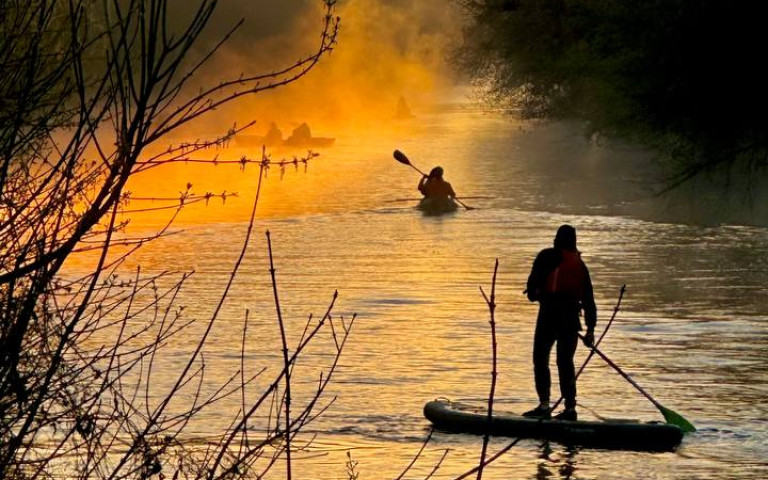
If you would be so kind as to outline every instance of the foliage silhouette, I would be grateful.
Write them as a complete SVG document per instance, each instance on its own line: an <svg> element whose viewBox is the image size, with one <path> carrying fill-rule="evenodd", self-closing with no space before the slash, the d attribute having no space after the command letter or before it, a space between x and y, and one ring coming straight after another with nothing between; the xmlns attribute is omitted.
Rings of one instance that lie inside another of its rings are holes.
<svg viewBox="0 0 768 480"><path fill-rule="evenodd" d="M468 16L462 44L456 51L456 60L470 76L486 89L491 100L519 108L526 116L584 120L590 133L635 141L655 150L671 169L670 188L705 172L724 171L733 167L749 173L766 166L768 155L768 92L765 88L768 75L759 62L765 39L765 7L759 3L735 3L722 0L610 1L571 2L563 0L458 0Z"/></svg>

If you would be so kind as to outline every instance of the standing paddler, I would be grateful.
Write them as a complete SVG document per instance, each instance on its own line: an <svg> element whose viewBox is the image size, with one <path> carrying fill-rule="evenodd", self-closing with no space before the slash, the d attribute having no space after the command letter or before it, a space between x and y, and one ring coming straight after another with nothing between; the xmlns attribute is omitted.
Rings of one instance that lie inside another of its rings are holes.
<svg viewBox="0 0 768 480"><path fill-rule="evenodd" d="M539 398L539 406L524 413L525 417L546 418L551 417L550 400L551 380L549 362L551 349L556 344L556 353L560 390L566 408L554 418L561 420L577 421L574 356L578 341L578 333L581 329L580 313L583 308L587 330L583 340L587 348L594 344L594 330L597 319L597 314L589 272L576 247L576 229L569 225L562 225L557 231L554 241L554 247L542 250L535 259L527 284L527 295L530 301L538 301L540 305L534 337L533 358L536 390Z"/></svg>

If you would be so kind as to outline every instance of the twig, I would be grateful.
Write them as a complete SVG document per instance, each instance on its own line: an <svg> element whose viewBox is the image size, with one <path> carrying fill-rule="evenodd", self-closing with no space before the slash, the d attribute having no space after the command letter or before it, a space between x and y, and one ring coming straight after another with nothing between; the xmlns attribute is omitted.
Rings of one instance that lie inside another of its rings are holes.
<svg viewBox="0 0 768 480"><path fill-rule="evenodd" d="M431 438L435 430L431 428L428 434L417 453L409 464L405 468L395 480L401 480L406 474L415 464L422 454L427 445L431 439Z"/></svg>
<svg viewBox="0 0 768 480"><path fill-rule="evenodd" d="M289 362L289 354L284 324L278 294L271 242L270 232L267 229L266 234L270 265L270 273L274 298L274 302L280 331L285 375L284 374L285 388L285 423L286 427L284 433L285 437L286 465L286 476L287 480L292 480L291 469L291 455L290 440L291 436L290 425L291 385L290 381L291 375L291 365Z"/></svg>
<svg viewBox="0 0 768 480"><path fill-rule="evenodd" d="M449 449L445 449L440 459L435 465L432 470L424 479L425 480L429 480L439 469L443 463L447 456L450 450Z"/></svg>
<svg viewBox="0 0 768 480"><path fill-rule="evenodd" d="M488 399L488 409L486 431L483 437L483 441L479 466L477 473L477 480L481 480L484 466L493 423L493 408L497 378L497 343L496 334L495 311L496 307L495 296L496 281L499 262L496 258L493 275L491 294L489 298L480 286L480 290L489 308L492 351L492 361L491 382L490 391Z"/></svg>
<svg viewBox="0 0 768 480"><path fill-rule="evenodd" d="M246 393L245 370L245 350L249 317L249 310L246 308L241 345L241 369L241 406L243 415L245 415L246 409ZM247 449L249 443L248 438L248 426L246 420L243 425L243 440Z"/></svg>

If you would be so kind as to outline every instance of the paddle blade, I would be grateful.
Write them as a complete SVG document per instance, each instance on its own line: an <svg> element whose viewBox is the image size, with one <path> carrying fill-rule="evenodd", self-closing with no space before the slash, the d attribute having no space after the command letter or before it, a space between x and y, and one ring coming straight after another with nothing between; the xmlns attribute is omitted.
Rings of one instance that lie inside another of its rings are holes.
<svg viewBox="0 0 768 480"><path fill-rule="evenodd" d="M678 426L684 433L688 433L695 432L696 430L695 426L681 415L674 411L662 406L659 406L659 409L665 419L666 423Z"/></svg>
<svg viewBox="0 0 768 480"><path fill-rule="evenodd" d="M394 158L399 162L406 165L411 165L409 160L407 156L402 152L396 149L393 153Z"/></svg>

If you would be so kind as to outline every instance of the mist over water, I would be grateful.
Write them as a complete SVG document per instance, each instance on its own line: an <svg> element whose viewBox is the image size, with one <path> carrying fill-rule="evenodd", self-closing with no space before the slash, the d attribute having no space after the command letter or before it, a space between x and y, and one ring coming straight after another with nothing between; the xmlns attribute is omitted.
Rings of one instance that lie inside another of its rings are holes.
<svg viewBox="0 0 768 480"><path fill-rule="evenodd" d="M435 0L416 2L397 0L347 0L338 2L332 14L341 18L338 43L331 54L324 57L309 74L292 84L251 97L244 97L235 105L223 107L203 121L189 126L189 131L197 135L221 134L234 124L242 125L257 117L260 121L249 134L264 134L272 121L286 133L304 122L308 122L314 133L323 136L330 135L339 128L362 130L375 128L394 119L396 101L402 96L412 105L425 105L443 99L455 85L456 73L449 61L451 49L460 36L460 16L457 4ZM243 23L194 80L202 84L216 84L222 80L281 70L313 53L317 49L325 13L322 0L259 1L229 0L221 3L211 19L211 27L200 41L199 54L205 53L242 19ZM189 9L180 4L176 10Z"/></svg>
<svg viewBox="0 0 768 480"><path fill-rule="evenodd" d="M499 348L498 410L520 413L536 403L530 357L536 308L521 294L535 254L551 244L556 228L564 222L574 225L595 285L600 334L624 283L628 286L623 306L601 349L663 404L683 414L699 428L676 452L658 454L571 448L530 440L523 441L485 473L487 478L522 479L562 478L765 479L768 436L768 364L765 359L768 335L768 230L715 211L711 203L696 211L712 215L712 221L696 225L681 192L671 197L653 197L660 175L645 152L602 146L583 137L577 124L530 124L464 106L415 111L416 118L369 135L341 134L304 173L270 171L258 212L255 236L205 355L210 379L220 379L237 367L245 309L251 310L246 355L248 370L282 368L263 231L271 230L280 295L291 338L297 339L310 312L321 316L335 289L339 291L336 315L359 317L331 390L337 401L309 430L318 437L296 456L295 472L305 478L345 478L346 451L351 450L363 478L395 478L414 456L429 428L421 410L425 402L441 396L482 407L490 382L490 341L487 309L477 286L489 290L494 259L501 261L497 288ZM241 245L254 188L254 172L230 172L227 187L242 194L223 206L193 207L179 220L186 232L150 244L133 259L145 273L169 269L197 271L179 297L189 319L205 320L218 300ZM607 417L661 420L655 408L595 357L578 383L581 418ZM429 218L414 208L418 175L390 157L395 148L403 150L422 171L441 164L458 195L478 209ZM437 433L413 472L418 479L429 473L446 448L452 450L436 477L451 478L476 464L482 440L478 437ZM158 360L155 388L161 389L193 340L196 326L170 346L171 353ZM193 433L211 439L240 406L234 399L207 416ZM309 372L296 377L298 398L312 391L317 378ZM328 359L320 347L308 353L305 366ZM505 439L493 439L491 452L507 444ZM137 215L132 229L150 228ZM190 165L185 174L206 183ZM227 156L254 153L232 147ZM577 363L586 356L580 346Z"/></svg>

